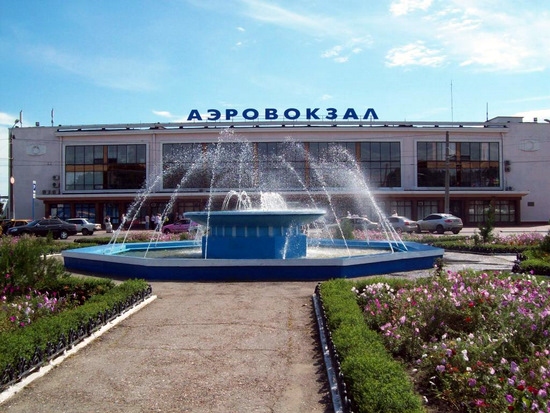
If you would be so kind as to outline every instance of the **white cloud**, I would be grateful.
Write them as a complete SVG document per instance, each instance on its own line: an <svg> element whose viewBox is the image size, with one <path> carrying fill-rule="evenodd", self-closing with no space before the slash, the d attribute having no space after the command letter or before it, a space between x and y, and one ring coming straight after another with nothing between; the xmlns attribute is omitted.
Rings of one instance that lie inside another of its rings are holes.
<svg viewBox="0 0 550 413"><path fill-rule="evenodd" d="M16 119L18 119L18 116L17 116L2 112L0 112L0 125L4 126L11 127L14 125Z"/></svg>
<svg viewBox="0 0 550 413"><path fill-rule="evenodd" d="M334 47L322 53L321 57L326 58L330 58L338 56L342 50L343 49L342 46L334 46Z"/></svg>
<svg viewBox="0 0 550 413"><path fill-rule="evenodd" d="M427 48L421 40L404 46L391 49L386 56L386 65L390 67L403 66L422 66L435 67L442 66L445 62L445 56L443 56L439 50L431 49Z"/></svg>
<svg viewBox="0 0 550 413"><path fill-rule="evenodd" d="M390 12L396 16L405 15L409 13L413 12L417 10L421 10L426 11L431 5L433 0L396 0L391 3L390 8Z"/></svg>
<svg viewBox="0 0 550 413"><path fill-rule="evenodd" d="M41 65L52 67L86 78L98 85L114 89L136 91L148 91L156 89L156 82L166 71L165 67L157 61L141 60L135 58L94 56L90 56L65 53L50 46L40 47L28 47L25 52L29 58Z"/></svg>
<svg viewBox="0 0 550 413"><path fill-rule="evenodd" d="M245 29L242 27L237 27L237 30L241 32L245 32Z"/></svg>
<svg viewBox="0 0 550 413"><path fill-rule="evenodd" d="M533 110L522 112L515 113L515 114L511 116L519 116L524 117L524 121L529 122L530 122L534 120L534 118L537 118L539 122L544 122L546 118L547 119L550 120L550 109L541 109L539 110Z"/></svg>
<svg viewBox="0 0 550 413"><path fill-rule="evenodd" d="M152 113L157 116L164 118L166 118L168 122L179 123L183 123L188 122L187 117L188 115L183 116L181 115L175 115L168 111L160 111L152 110ZM204 121L209 115L208 113L207 113L201 113L200 116L201 116Z"/></svg>
<svg viewBox="0 0 550 413"><path fill-rule="evenodd" d="M394 0L389 7L389 12L400 19L387 24L390 29L403 30L402 35L413 40L424 41L445 56L445 61L455 63L470 70L517 73L540 71L547 69L550 65L550 44L545 35L550 25L550 12L541 4L528 4L510 0ZM388 55L392 56L401 49L395 47ZM395 66L407 66L406 58ZM412 65L418 64L418 59L409 59ZM391 58L387 63L392 64Z"/></svg>
<svg viewBox="0 0 550 413"><path fill-rule="evenodd" d="M337 45L323 52L321 55L322 58L329 58L333 59L336 63L342 63L347 62L352 55L361 53L363 51L363 47L370 47L372 44L372 38L368 36L360 38L353 38L344 44Z"/></svg>
<svg viewBox="0 0 550 413"><path fill-rule="evenodd" d="M293 30L305 31L314 35L326 35L334 32L334 30L338 31L337 24L329 18L321 16L310 16L291 11L277 5L260 0L243 0L243 4L247 7L246 14L253 19L274 24L280 26L295 29Z"/></svg>
<svg viewBox="0 0 550 413"><path fill-rule="evenodd" d="M171 119L175 117L177 116L172 115L170 112L166 111L157 111L153 110L152 112L156 115L162 117Z"/></svg>
<svg viewBox="0 0 550 413"><path fill-rule="evenodd" d="M444 48L446 54L462 66L467 66L485 71L530 72L543 70L550 65L550 46L542 33L546 33L550 24L550 13L546 10L532 10L520 3L508 1L478 0L451 0L435 13L427 14L424 19L426 32L431 34Z"/></svg>
<svg viewBox="0 0 550 413"><path fill-rule="evenodd" d="M326 101L332 99L333 97L333 96L329 94L325 94L323 95L322 95L321 99L322 101Z"/></svg>

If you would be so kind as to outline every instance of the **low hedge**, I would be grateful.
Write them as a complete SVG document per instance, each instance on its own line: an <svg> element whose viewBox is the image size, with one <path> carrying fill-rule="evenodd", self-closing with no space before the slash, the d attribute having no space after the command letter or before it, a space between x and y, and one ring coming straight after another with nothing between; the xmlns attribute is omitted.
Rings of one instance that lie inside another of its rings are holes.
<svg viewBox="0 0 550 413"><path fill-rule="evenodd" d="M353 283L342 279L325 282L320 285L320 292L327 319L327 325L331 332L333 342L341 361L341 368L346 384L350 391L354 411L361 412L424 412L420 397L414 393L413 386L402 364L393 359L386 350L381 339L376 332L369 329L366 325L352 289Z"/></svg>
<svg viewBox="0 0 550 413"><path fill-rule="evenodd" d="M94 295L82 305L74 309L64 311L56 315L42 318L23 328L0 334L0 373L10 366L15 366L23 360L31 360L37 348L44 351L49 344L58 342L62 335L67 336L72 331L78 331L81 326L98 317L99 314L112 309L115 305L119 305L134 295L143 292L148 288L148 284L143 280L129 280L110 289L103 294ZM101 286L99 282L96 286Z"/></svg>
<svg viewBox="0 0 550 413"><path fill-rule="evenodd" d="M458 241L432 241L428 243L435 247L442 248L449 251L467 252L478 253L496 254L511 253L511 254L520 253L527 250L531 246L524 246L501 244L468 244Z"/></svg>
<svg viewBox="0 0 550 413"><path fill-rule="evenodd" d="M547 252L541 250L541 249L533 248L526 250L521 254L519 256L520 260L518 264L514 269L515 272L527 273L531 273L538 275L550 275L550 264L549 260L550 254Z"/></svg>

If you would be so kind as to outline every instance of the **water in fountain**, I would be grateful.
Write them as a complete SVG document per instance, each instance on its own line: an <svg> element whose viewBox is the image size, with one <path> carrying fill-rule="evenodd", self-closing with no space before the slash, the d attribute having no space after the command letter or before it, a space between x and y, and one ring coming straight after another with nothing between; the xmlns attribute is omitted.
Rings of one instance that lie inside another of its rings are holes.
<svg viewBox="0 0 550 413"><path fill-rule="evenodd" d="M260 196L259 209L279 210L287 208L282 192L292 199L302 198L304 208L323 208L329 212L326 217L313 225L332 238L336 235L345 238L338 219L346 214L342 212L352 210L355 214L364 216L374 213L387 239L401 243L399 235L387 221L383 213L376 203L362 172L355 159L343 146L326 144L326 150L315 154L306 152L303 144L289 140L276 146L277 153L271 153L269 143L256 152L252 143L235 137L232 132L223 131L217 143L207 145L206 152L200 144L179 145L172 154L164 156L164 171L153 179L140 193L126 215L131 223L137 218L152 192L158 188L174 188L161 217L162 221L171 214L173 206L182 192L199 191L206 186L210 189L205 211L220 209L253 209L252 198ZM355 202L342 204L340 194L348 198L355 196ZM160 232L156 232L150 241L155 244L160 238ZM309 176L304 175L306 158L309 166ZM116 243L122 224L112 237ZM327 229L330 221L337 234Z"/></svg>
<svg viewBox="0 0 550 413"><path fill-rule="evenodd" d="M149 179L126 214L131 225L155 193L172 191L161 216L162 221L172 213L172 208L183 193L203 197L207 189L206 206L203 211L185 214L198 214L194 220L204 226L207 235L193 241L160 242L160 232L156 230L148 243L125 244L129 232L124 234L122 245L116 242L124 225L116 230L110 245L63 252L66 268L115 275L130 276L137 273L151 280L212 281L257 280L318 280L342 277L354 277L400 271L433 268L435 258L442 258L443 250L401 240L376 203L365 178L365 174L351 154L341 145L334 143L311 143L307 145L290 140L276 143L262 142L255 144L236 138L231 132L224 132L217 142L205 144L166 144L163 148L163 171ZM358 216L368 216L378 221L387 240L346 240L338 218L347 216L347 210ZM300 231L306 225L326 233L330 238L316 240L316 248L310 249L311 241ZM317 245L327 250L320 257Z"/></svg>

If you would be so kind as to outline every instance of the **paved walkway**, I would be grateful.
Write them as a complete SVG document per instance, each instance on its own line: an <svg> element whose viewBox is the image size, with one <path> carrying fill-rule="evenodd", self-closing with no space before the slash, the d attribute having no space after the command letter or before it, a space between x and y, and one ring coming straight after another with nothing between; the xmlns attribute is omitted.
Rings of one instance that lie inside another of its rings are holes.
<svg viewBox="0 0 550 413"><path fill-rule="evenodd" d="M331 409L322 358L318 351L311 299L315 284L310 282L280 283L187 283L157 282L152 284L154 293L158 298L77 353L0 405L0 411L7 412L271 412L325 412ZM457 270L466 267L480 269L510 270L514 257L446 253L447 268ZM427 276L430 270L396 274L410 277Z"/></svg>

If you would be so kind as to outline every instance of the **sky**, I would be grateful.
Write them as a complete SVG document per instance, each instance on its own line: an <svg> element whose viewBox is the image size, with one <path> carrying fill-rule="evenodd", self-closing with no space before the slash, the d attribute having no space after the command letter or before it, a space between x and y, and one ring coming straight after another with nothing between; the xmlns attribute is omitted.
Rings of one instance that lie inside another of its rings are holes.
<svg viewBox="0 0 550 413"><path fill-rule="evenodd" d="M286 108L320 108L319 115L327 108L336 108L341 116L349 107L361 114L372 107L381 121L479 121L498 116L522 116L528 121L550 119L550 10L547 0L341 0L277 0L50 0L0 1L0 196L7 193L8 130L21 115L23 126L92 124L105 123L175 122L186 121L192 109L206 115L208 110L245 109Z"/></svg>

